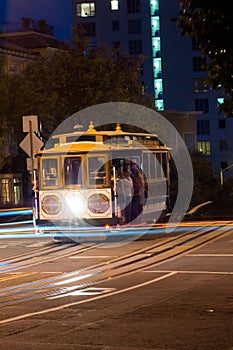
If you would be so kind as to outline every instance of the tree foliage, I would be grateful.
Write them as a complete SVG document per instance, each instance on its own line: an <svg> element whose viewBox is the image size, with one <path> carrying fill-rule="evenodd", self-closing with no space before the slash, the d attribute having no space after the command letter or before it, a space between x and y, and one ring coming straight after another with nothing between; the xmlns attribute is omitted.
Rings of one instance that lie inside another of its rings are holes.
<svg viewBox="0 0 233 350"><path fill-rule="evenodd" d="M220 192L220 186L218 178L216 177L210 164L202 153L195 151L190 151L190 155L192 163L194 176L193 193L189 208L190 209L198 205L207 201L213 201ZM170 193L171 207L173 207L175 203L178 191L179 185L178 177L177 172L174 161L171 159L171 172L170 174L171 178Z"/></svg>
<svg viewBox="0 0 233 350"><path fill-rule="evenodd" d="M52 56L42 58L38 61L29 64L25 70L19 75L14 75L4 76L4 86L1 86L1 92L0 115L5 117L17 131L21 130L21 116L35 114L39 116L42 123L44 136L49 137L51 133L61 122L74 113L90 106L101 103L122 101L148 105L152 105L152 99L141 95L140 75L142 58L122 57L113 55L114 53L102 48L91 49L88 53L84 54L84 50L79 47L56 52Z"/></svg>
<svg viewBox="0 0 233 350"><path fill-rule="evenodd" d="M178 17L176 20L177 25L180 29L182 35L186 35L192 39L196 40L204 56L208 58L208 77L206 81L208 85L215 89L222 87L226 96L224 104L220 107L220 111L222 111L228 116L233 116L233 43L232 39L233 35L233 23L232 19L233 9L233 2L228 0L181 0Z"/></svg>

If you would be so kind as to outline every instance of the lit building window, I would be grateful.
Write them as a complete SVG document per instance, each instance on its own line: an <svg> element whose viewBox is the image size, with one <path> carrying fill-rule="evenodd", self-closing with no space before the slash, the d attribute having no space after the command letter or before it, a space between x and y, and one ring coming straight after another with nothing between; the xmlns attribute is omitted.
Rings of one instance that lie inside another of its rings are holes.
<svg viewBox="0 0 233 350"><path fill-rule="evenodd" d="M85 3L81 3L77 4L77 16L80 17L84 17L95 16L95 3L93 2L83 2Z"/></svg>
<svg viewBox="0 0 233 350"><path fill-rule="evenodd" d="M208 89L206 84L205 83L205 78L194 78L193 82L194 86L194 92L197 93L204 92L208 92Z"/></svg>
<svg viewBox="0 0 233 350"><path fill-rule="evenodd" d="M2 196L2 204L6 204L10 203L11 200L10 193L11 180L9 179L3 179L1 180Z"/></svg>
<svg viewBox="0 0 233 350"><path fill-rule="evenodd" d="M111 0L111 10L118 10L119 8L119 0Z"/></svg>
<svg viewBox="0 0 233 350"><path fill-rule="evenodd" d="M222 97L218 97L217 100L217 104L216 108L219 109L224 102L224 98Z"/></svg>
<svg viewBox="0 0 233 350"><path fill-rule="evenodd" d="M211 146L210 141L201 141L197 142L197 151L202 153L208 156L211 155Z"/></svg>
<svg viewBox="0 0 233 350"><path fill-rule="evenodd" d="M160 17L159 4L159 0L150 0L150 10L151 32L152 55L153 59L153 68L154 88L154 92L155 106L157 110L164 110L164 104L163 83L162 60L161 55L161 47L160 43L161 39L160 26Z"/></svg>
<svg viewBox="0 0 233 350"><path fill-rule="evenodd" d="M206 71L207 68L206 57L200 56L195 56L197 57L193 57L193 70L196 71Z"/></svg>

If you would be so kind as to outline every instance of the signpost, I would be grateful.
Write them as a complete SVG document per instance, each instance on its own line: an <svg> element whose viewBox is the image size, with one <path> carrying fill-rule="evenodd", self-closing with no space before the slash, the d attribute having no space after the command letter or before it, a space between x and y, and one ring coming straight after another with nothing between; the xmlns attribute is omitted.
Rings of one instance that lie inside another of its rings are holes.
<svg viewBox="0 0 233 350"><path fill-rule="evenodd" d="M35 158L34 157L34 152L37 150L41 149L41 147L45 144L40 139L34 132L38 132L38 117L34 115L35 116L23 116L23 132L28 132L28 133L19 145L30 158L27 159L27 170L30 171L37 169L37 162Z"/></svg>

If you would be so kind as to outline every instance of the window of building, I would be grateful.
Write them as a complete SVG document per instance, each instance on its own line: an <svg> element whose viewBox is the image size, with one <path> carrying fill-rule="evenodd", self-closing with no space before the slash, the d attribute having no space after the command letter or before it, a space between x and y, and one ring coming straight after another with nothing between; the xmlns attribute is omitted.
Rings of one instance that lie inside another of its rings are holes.
<svg viewBox="0 0 233 350"><path fill-rule="evenodd" d="M159 17L153 17L151 20L151 33L152 37L156 37L160 36L160 21Z"/></svg>
<svg viewBox="0 0 233 350"><path fill-rule="evenodd" d="M197 120L197 133L198 135L202 135L209 134L210 133L209 120Z"/></svg>
<svg viewBox="0 0 233 350"><path fill-rule="evenodd" d="M206 58L207 57L199 56L195 56L197 57L193 57L193 70L196 71L205 71L207 69Z"/></svg>
<svg viewBox="0 0 233 350"><path fill-rule="evenodd" d="M129 47L129 51L130 55L137 55L142 53L142 41L140 40L132 40L128 42Z"/></svg>
<svg viewBox="0 0 233 350"><path fill-rule="evenodd" d="M211 146L210 141L198 141L197 144L197 151L202 153L208 156L211 155Z"/></svg>
<svg viewBox="0 0 233 350"><path fill-rule="evenodd" d="M208 89L206 84L205 83L205 79L203 78L194 78L193 82L194 86L194 92L197 93L204 92L208 92Z"/></svg>
<svg viewBox="0 0 233 350"><path fill-rule="evenodd" d="M14 178L13 181L13 192L14 204L18 205L19 203L20 205L21 197L21 189L20 184L21 186L20 178Z"/></svg>
<svg viewBox="0 0 233 350"><path fill-rule="evenodd" d="M192 41L192 50L195 51L199 51L200 49L200 44L197 39L193 38Z"/></svg>
<svg viewBox="0 0 233 350"><path fill-rule="evenodd" d="M219 119L218 121L218 125L219 129L225 129L226 127L226 120L224 119Z"/></svg>
<svg viewBox="0 0 233 350"><path fill-rule="evenodd" d="M209 111L209 106L208 99L195 99L195 110L198 111L202 111L204 113L208 113Z"/></svg>
<svg viewBox="0 0 233 350"><path fill-rule="evenodd" d="M119 25L119 21L118 20L114 20L113 22L112 20L112 31L119 31L120 27Z"/></svg>
<svg viewBox="0 0 233 350"><path fill-rule="evenodd" d="M119 10L119 0L111 0L110 5L111 3L111 10L115 11L113 10Z"/></svg>
<svg viewBox="0 0 233 350"><path fill-rule="evenodd" d="M216 109L222 108L221 107L221 106L224 102L224 98L222 97L218 97L216 103Z"/></svg>
<svg viewBox="0 0 233 350"><path fill-rule="evenodd" d="M10 203L11 200L10 193L11 180L9 179L2 179L1 182L1 191L2 191L1 195L2 199L1 197L2 204L6 205L6 204Z"/></svg>
<svg viewBox="0 0 233 350"><path fill-rule="evenodd" d="M153 16L159 16L159 1L151 1L150 4L150 15Z"/></svg>
<svg viewBox="0 0 233 350"><path fill-rule="evenodd" d="M228 145L227 140L219 140L219 150L222 151L227 151L228 149Z"/></svg>
<svg viewBox="0 0 233 350"><path fill-rule="evenodd" d="M77 6L77 16L80 17L84 17L95 16L95 3L93 2L85 2L83 3L78 3Z"/></svg>
<svg viewBox="0 0 233 350"><path fill-rule="evenodd" d="M96 27L95 22L92 22L88 23L83 23L79 25L82 27L83 34L87 36L95 36L96 34Z"/></svg>
<svg viewBox="0 0 233 350"><path fill-rule="evenodd" d="M140 34L141 32L141 20L139 19L131 19L133 20L128 20L128 34Z"/></svg>
<svg viewBox="0 0 233 350"><path fill-rule="evenodd" d="M128 13L136 13L140 12L140 0L127 0L127 9Z"/></svg>

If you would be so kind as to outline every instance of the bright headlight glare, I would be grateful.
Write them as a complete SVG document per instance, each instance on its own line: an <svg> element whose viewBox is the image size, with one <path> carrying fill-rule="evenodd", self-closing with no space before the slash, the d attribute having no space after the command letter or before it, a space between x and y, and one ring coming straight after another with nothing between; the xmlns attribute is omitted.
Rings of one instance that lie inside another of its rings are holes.
<svg viewBox="0 0 233 350"><path fill-rule="evenodd" d="M66 203L67 205L73 215L80 215L84 212L84 208L85 206L83 198L82 198L81 194L77 193L70 193L65 197Z"/></svg>

